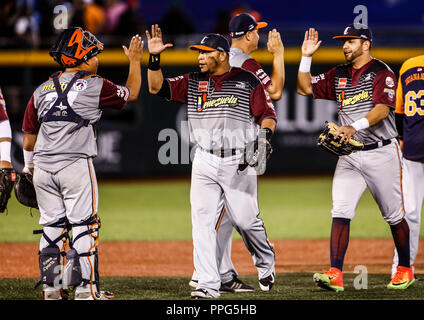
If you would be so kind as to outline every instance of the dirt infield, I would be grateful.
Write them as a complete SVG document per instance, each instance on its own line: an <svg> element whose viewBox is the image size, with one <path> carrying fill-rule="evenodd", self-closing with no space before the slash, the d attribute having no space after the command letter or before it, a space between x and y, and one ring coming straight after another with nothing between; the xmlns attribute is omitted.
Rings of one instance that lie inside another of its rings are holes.
<svg viewBox="0 0 424 320"><path fill-rule="evenodd" d="M99 245L100 275L105 276L190 276L192 272L192 241L179 241L163 242L104 242ZM276 255L276 273L295 272L308 272L321 271L329 266L329 240L280 240L273 242ZM351 239L345 261L345 272L353 272L355 265L365 265L370 273L390 273L391 264L394 245L392 239ZM16 278L39 277L38 260L38 243L0 243L0 278ZM240 274L257 274L251 258L242 241L233 241L232 257L234 264ZM416 273L424 273L424 254L419 254L415 263ZM419 244L422 249L424 243L424 239Z"/></svg>

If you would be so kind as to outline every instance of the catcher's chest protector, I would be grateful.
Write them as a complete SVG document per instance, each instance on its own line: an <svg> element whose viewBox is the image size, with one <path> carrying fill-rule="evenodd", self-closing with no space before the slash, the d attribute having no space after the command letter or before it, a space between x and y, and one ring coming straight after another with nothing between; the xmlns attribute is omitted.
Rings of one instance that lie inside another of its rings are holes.
<svg viewBox="0 0 424 320"><path fill-rule="evenodd" d="M71 129L68 133L71 133L83 126L89 126L90 121L79 116L72 108L68 101L68 93L77 80L87 75L88 73L80 71L75 74L75 75L67 85L64 91L61 90L61 86L59 80L59 72L55 73L51 76L58 96L55 102L42 119L42 122L57 121L62 121L73 122L77 124L76 126Z"/></svg>

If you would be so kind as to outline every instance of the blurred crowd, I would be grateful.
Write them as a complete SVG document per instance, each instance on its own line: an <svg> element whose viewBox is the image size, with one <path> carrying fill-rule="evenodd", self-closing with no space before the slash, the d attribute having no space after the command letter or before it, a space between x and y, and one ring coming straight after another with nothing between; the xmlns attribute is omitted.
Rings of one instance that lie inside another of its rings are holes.
<svg viewBox="0 0 424 320"><path fill-rule="evenodd" d="M175 42L177 37L194 34L198 31L189 15L184 9L182 1L176 0L170 1L159 21L147 21L143 15L142 0L0 0L0 48L22 49L41 48L48 47L51 42L51 38L61 31L56 25L80 26L98 36L102 41L111 46L120 46L122 37L138 33L143 34L146 27L152 23L160 23L164 33L168 36L168 41ZM223 34L228 33L228 23L231 17L242 12L249 12L259 20L261 16L258 12L250 9L247 5L241 3L228 10L217 10L215 23L210 31Z"/></svg>

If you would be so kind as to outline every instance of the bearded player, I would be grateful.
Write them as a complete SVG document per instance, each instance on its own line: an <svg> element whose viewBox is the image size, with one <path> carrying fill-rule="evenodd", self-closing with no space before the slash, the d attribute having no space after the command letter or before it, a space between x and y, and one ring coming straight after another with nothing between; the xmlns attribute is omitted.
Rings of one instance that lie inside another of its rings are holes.
<svg viewBox="0 0 424 320"><path fill-rule="evenodd" d="M400 147L396 138L397 134L394 115L396 82L394 74L387 65L371 56L372 38L371 30L367 26L356 24L347 27L341 36L332 37L343 42L343 50L347 63L335 67L325 73L315 77L311 76L310 69L313 54L317 51L321 43L318 39L318 32L312 28L306 31L302 49L302 59L299 67L297 93L304 95L312 94L315 99L335 100L339 106L339 124L341 125L336 133L342 143L346 143L353 135L365 144L364 149L349 155L339 157L333 178L332 193L333 204L330 249L331 267L327 272L314 274L314 280L319 287L335 291L343 291L343 264L349 240L350 224L355 215L357 205L367 186L379 207L383 217L390 227L399 257L399 264L395 274L388 285L389 289L407 289L415 280L410 264L409 227L404 217L403 198L401 180L402 175Z"/></svg>

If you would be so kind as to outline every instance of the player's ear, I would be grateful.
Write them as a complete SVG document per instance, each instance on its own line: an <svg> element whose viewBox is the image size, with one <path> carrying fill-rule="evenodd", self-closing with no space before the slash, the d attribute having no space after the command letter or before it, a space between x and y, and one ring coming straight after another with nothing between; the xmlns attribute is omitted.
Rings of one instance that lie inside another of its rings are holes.
<svg viewBox="0 0 424 320"><path fill-rule="evenodd" d="M223 63L225 61L226 57L226 53L222 52L219 52L218 57L220 63Z"/></svg>

